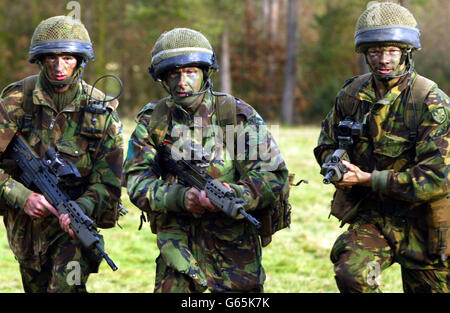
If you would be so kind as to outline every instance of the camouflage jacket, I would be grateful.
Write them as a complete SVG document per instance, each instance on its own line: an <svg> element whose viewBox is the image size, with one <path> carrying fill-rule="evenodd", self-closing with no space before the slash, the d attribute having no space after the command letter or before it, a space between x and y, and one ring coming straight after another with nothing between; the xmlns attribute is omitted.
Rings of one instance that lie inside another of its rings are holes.
<svg viewBox="0 0 450 313"><path fill-rule="evenodd" d="M350 161L364 171L372 173L372 189L367 191L374 197L380 199L388 198L405 202L411 205L417 205L442 198L449 193L450 135L449 131L450 119L449 97L435 85L426 98L421 113L416 115L420 118L417 129L418 133L415 145L409 137L410 131L405 122L405 115L406 107L402 104L401 97L402 92L406 87L407 78L401 83L389 90L383 99L377 101L373 85L373 76L361 87L358 93L360 102L356 109L351 109L345 95L345 88L349 86L348 82L337 96L334 106L322 123L322 129L317 146L314 151L317 161L321 164L328 158L337 147L336 125L350 113L361 123L366 115L365 134L352 145L349 152Z"/></svg>
<svg viewBox="0 0 450 313"><path fill-rule="evenodd" d="M22 134L29 144L39 156L43 157L48 147L55 146L63 158L75 165L81 174L81 178L74 180L67 190L74 198L85 212L95 220L119 201L121 194L121 179L123 151L122 125L115 110L118 102L109 102L107 113L92 116L84 110L87 103L88 94L85 90L92 90L85 82L78 84L79 90L74 100L58 112L50 96L43 90L39 78L31 96L34 104L31 130ZM6 205L5 221L10 247L21 264L36 269L40 269L40 255L44 255L50 245L64 233L60 228L58 219L54 215L41 219L31 219L23 210L26 201L32 191L17 181L3 169L0 169L0 198ZM2 154L11 138L11 134L15 133L22 124L24 114L22 82L18 83L7 89L0 101L0 141ZM94 152L104 130L106 133L96 156ZM97 132L85 132L90 126L99 129L101 135ZM97 99L104 94L95 89L93 94ZM97 118L97 125L93 126L92 117Z"/></svg>
<svg viewBox="0 0 450 313"><path fill-rule="evenodd" d="M375 224L389 242L396 256L396 260L404 267L419 269L432 269L439 265L438 257L430 256L427 242L429 235L426 220L426 215L428 204L449 195L450 163L450 114L449 97L435 85L431 89L423 104L416 106L422 110L417 115L417 136L414 141L410 136L411 132L405 117L407 108L402 101L402 92L407 86L407 78L389 90L383 99L377 99L373 85L373 76L364 83L356 94L358 104L353 109L346 92L352 81L347 82L337 96L333 107L323 122L318 144L314 150L315 156L319 164L325 163L337 147L337 124L347 116L352 116L359 122L365 121L364 134L353 143L348 150L350 161L364 171L372 174L371 180L372 188L355 186L348 192L336 190L332 204L332 214L346 212L348 218L342 218L350 223L350 229L356 225L369 222Z"/></svg>
<svg viewBox="0 0 450 313"><path fill-rule="evenodd" d="M217 179L229 183L237 195L242 197L247 201L246 210L254 210L265 206L275 199L274 191L283 186L287 179L288 172L278 147L274 141L262 119L256 111L249 105L241 100L237 100L236 107L237 122L240 130L236 137L236 144L240 142L245 149L235 149L239 155L234 163L227 149L223 149L217 153L211 148L219 146L214 133L218 124L213 98L208 92L192 117L180 107L170 101L167 102L171 121L166 136L166 140L175 143L182 138L183 131L188 140L192 139L214 155L208 167L204 168L208 174ZM148 128L153 109L157 102L152 102L145 106L138 116L138 124L129 141L128 153L124 166L124 176L131 201L142 210L165 216L157 219L159 228L173 216L181 217L189 221L193 215L185 211L183 194L187 188L179 184L170 175L166 180L162 180L158 174L157 161L155 161L156 151L152 144ZM262 158L260 153L255 153L258 144L271 143L270 158ZM210 214L210 217L232 226L231 219L221 212ZM265 129L267 136L257 136L252 130ZM221 231L227 232L226 228ZM219 232L219 227L215 230Z"/></svg>

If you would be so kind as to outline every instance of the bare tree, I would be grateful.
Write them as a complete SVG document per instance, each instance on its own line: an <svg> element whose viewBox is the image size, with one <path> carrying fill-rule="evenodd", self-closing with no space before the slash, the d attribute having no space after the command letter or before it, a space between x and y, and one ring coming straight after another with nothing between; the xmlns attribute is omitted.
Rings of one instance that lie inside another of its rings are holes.
<svg viewBox="0 0 450 313"><path fill-rule="evenodd" d="M265 98L268 104L274 104L275 92L273 84L273 79L276 69L276 53L278 45L279 29L279 25L280 5L279 0L269 0L268 6L267 19L268 17L266 28L267 26L267 45L266 58L267 62L265 71L266 73L265 86Z"/></svg>
<svg viewBox="0 0 450 313"><path fill-rule="evenodd" d="M409 0L400 0L399 2L401 3L399 4L406 8L409 8Z"/></svg>
<svg viewBox="0 0 450 313"><path fill-rule="evenodd" d="M287 32L286 56L284 88L281 106L281 111L282 123L292 125L293 123L294 112L295 94L297 79L297 74L296 59L298 47L299 35L297 27L299 11L299 0L288 0Z"/></svg>
<svg viewBox="0 0 450 313"><path fill-rule="evenodd" d="M231 77L230 60L229 37L229 29L227 24L225 23L223 31L221 35L221 52L220 65L220 69L219 74L220 72L221 91L225 93L232 94L232 82Z"/></svg>

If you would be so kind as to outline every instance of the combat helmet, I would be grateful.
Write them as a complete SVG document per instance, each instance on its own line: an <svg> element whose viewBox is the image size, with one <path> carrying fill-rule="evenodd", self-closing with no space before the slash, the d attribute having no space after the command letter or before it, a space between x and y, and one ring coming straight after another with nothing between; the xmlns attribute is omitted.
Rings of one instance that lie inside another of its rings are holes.
<svg viewBox="0 0 450 313"><path fill-rule="evenodd" d="M215 53L208 39L201 32L186 28L175 28L161 35L156 42L151 52L151 63L149 68L149 72L155 81L159 81L163 80L163 74L169 70L177 67L194 66L199 67L207 71L218 71L218 66Z"/></svg>
<svg viewBox="0 0 450 313"><path fill-rule="evenodd" d="M36 64L39 60L39 56L48 53L69 53L82 57L82 67L88 61L95 59L92 43L85 27L80 20L67 16L55 16L42 21L36 28L33 34L29 50L30 57L29 61Z"/></svg>
<svg viewBox="0 0 450 313"><path fill-rule="evenodd" d="M354 34L356 52L363 53L368 47L376 45L393 45L402 48L407 48L412 50L421 48L420 37L420 31L414 17L410 11L397 3L372 1L367 4L367 9L362 13L357 21L355 35Z"/></svg>

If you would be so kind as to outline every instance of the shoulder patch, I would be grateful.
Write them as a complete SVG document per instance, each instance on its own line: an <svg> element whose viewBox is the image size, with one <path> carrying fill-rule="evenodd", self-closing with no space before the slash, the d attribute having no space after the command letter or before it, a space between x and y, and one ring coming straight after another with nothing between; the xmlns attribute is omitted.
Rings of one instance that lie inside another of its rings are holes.
<svg viewBox="0 0 450 313"><path fill-rule="evenodd" d="M444 107L438 107L431 112L432 116L433 119L436 123L441 124L446 121L447 117L447 113Z"/></svg>

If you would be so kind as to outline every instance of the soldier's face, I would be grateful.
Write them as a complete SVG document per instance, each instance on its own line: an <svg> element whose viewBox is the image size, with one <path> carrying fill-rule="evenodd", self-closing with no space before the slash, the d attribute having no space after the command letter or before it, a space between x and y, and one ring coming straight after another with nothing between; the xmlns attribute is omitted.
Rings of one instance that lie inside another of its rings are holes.
<svg viewBox="0 0 450 313"><path fill-rule="evenodd" d="M47 72L50 78L54 80L61 81L72 76L74 72L77 65L77 59L73 55L67 54L51 54L45 56L43 60L43 65Z"/></svg>
<svg viewBox="0 0 450 313"><path fill-rule="evenodd" d="M193 93L199 92L201 88L203 81L203 72L200 68L196 67L184 67L171 70L168 72L165 80L167 84L172 95L176 97L184 97L188 96Z"/></svg>
<svg viewBox="0 0 450 313"><path fill-rule="evenodd" d="M389 46L385 47L371 47L366 51L367 59L368 63L372 70L380 74L385 75L398 75L402 73L405 67L405 63L400 66L400 64L402 53L401 49L397 47L393 46Z"/></svg>

